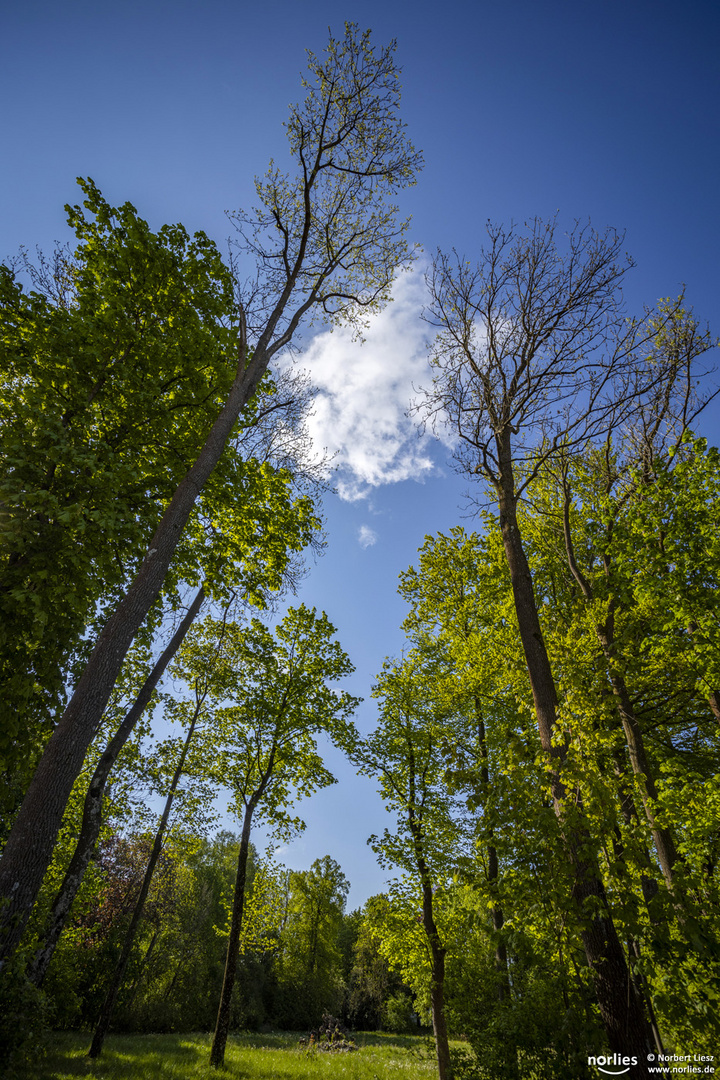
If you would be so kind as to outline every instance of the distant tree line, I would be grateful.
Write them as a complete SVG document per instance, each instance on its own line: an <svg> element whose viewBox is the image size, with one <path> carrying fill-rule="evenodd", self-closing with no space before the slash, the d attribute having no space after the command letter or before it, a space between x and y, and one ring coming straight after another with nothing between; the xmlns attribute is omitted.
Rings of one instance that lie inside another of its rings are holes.
<svg viewBox="0 0 720 1080"><path fill-rule="evenodd" d="M329 856L315 861L309 871L290 871L258 856L251 845L247 870L246 919L238 950L238 973L232 997L230 1022L232 1029L282 1029L306 1032L320 1023L323 1013L328 1011L356 1029L417 1030L412 994L382 956L361 912L345 913L348 884L338 864ZM179 830L170 837L156 869L113 1014L113 1030L144 1032L214 1030L223 978L240 843L239 836L221 831L211 840ZM123 947L152 847L150 833L110 834L99 845L90 875L42 984L56 1026L63 1028L94 1027Z"/></svg>

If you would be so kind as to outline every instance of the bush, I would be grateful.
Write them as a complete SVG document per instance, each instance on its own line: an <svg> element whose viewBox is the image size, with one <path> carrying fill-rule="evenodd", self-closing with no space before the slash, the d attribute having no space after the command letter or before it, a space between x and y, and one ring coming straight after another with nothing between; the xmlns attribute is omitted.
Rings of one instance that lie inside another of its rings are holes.
<svg viewBox="0 0 720 1080"><path fill-rule="evenodd" d="M46 995L26 977L24 959L17 955L7 965L0 977L0 1073L5 1080L13 1080L19 1069L26 1070L42 1056L47 1042L51 1009Z"/></svg>
<svg viewBox="0 0 720 1080"><path fill-rule="evenodd" d="M417 1033L418 1027L411 997L409 993L400 992L387 998L382 1007L382 1030L398 1034L408 1034Z"/></svg>

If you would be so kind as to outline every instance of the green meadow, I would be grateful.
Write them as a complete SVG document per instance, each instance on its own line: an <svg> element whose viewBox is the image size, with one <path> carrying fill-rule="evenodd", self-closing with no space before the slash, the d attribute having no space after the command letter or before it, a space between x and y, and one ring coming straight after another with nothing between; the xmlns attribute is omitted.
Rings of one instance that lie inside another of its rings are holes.
<svg viewBox="0 0 720 1080"><path fill-rule="evenodd" d="M416 1036L372 1034L359 1034L356 1038L358 1050L350 1053L326 1053L300 1048L297 1033L243 1034L230 1037L223 1070L216 1070L208 1066L211 1036L206 1034L171 1035L109 1036L101 1057L92 1062L86 1055L90 1040L88 1034L62 1033L54 1037L44 1056L25 1071L17 1070L18 1080L174 1080L218 1080L219 1076L234 1080L319 1080L332 1077L341 1080L396 1080L400 1078L433 1076L437 1069L433 1049L428 1039Z"/></svg>

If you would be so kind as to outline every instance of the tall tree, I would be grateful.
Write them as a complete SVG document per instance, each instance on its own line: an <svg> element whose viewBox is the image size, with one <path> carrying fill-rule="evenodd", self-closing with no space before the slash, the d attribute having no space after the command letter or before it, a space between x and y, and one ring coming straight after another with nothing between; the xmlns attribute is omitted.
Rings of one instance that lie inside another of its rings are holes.
<svg viewBox="0 0 720 1080"><path fill-rule="evenodd" d="M404 235L408 224L399 222L396 208L387 197L413 181L422 160L406 137L398 115L399 73L394 57L395 43L375 51L368 35L349 23L342 41L331 37L324 58L311 55L305 105L292 107L287 132L296 175L283 174L274 164L256 187L261 208L252 219L238 219L246 249L257 258L258 276L232 313L237 362L232 383L199 452L164 509L132 584L100 632L89 660L37 768L0 861L0 894L3 898L1 958L11 955L20 939L47 868L64 807L130 645L157 598L196 501L221 458L240 414L252 399L272 358L289 347L304 317L321 312L333 321L353 319L386 301L395 272L409 257Z"/></svg>
<svg viewBox="0 0 720 1080"><path fill-rule="evenodd" d="M488 226L489 242L475 267L464 259L438 254L430 276L431 302L428 319L439 328L433 358L435 376L427 401L428 411L448 421L459 439L458 462L470 475L482 478L494 495L541 743L550 769L553 800L574 875L573 900L585 918L583 943L611 1050L637 1055L639 1075L647 1076L648 1029L615 927L581 802L568 792L562 773L568 750L557 724L558 692L545 641L518 515L518 501L542 464L560 451L583 445L628 417L667 374L672 347L684 348L683 334L673 334L675 307L666 308L650 325L625 322L620 286L629 265L621 263L622 237L610 230L600 235L588 227L577 226L567 235L563 251L556 242L556 224L533 221L524 228Z"/></svg>
<svg viewBox="0 0 720 1080"><path fill-rule="evenodd" d="M338 935L349 885L338 863L327 855L314 861L309 871L294 873L289 880L297 901L296 926L302 925L301 936L305 939L300 951L304 954L302 964L306 976L314 977L323 965L323 950L327 939Z"/></svg>
<svg viewBox="0 0 720 1080"><path fill-rule="evenodd" d="M174 707L165 711L173 720L178 719L187 725L186 735L180 747L173 746L170 751L172 774L163 810L154 838L143 880L123 943L97 1023L89 1052L89 1057L97 1057L101 1052L110 1023L118 994L121 987L156 866L161 855L175 797L185 770L185 765L196 729L204 719L205 701L210 691L214 669L220 658L224 643L226 618L222 623L213 651L204 654L202 669L197 671L191 687L194 700L173 703Z"/></svg>
<svg viewBox="0 0 720 1080"><path fill-rule="evenodd" d="M78 843L53 904L42 944L31 966L30 976L37 985L41 983L100 833L106 786L112 770L206 598L207 593L230 600L239 595L243 601L265 608L282 587L294 585L296 571L295 557L302 547L315 539L316 518L311 497L318 487L315 463L308 456L305 440L306 402L302 386L283 378L278 386L266 379L253 423L233 441L233 451L243 454L239 477L219 479L215 491L206 489L200 501L183 557L187 575L202 569L206 577L188 610L142 684L137 695L101 753L87 791ZM235 484L243 482L249 503L240 511L234 503Z"/></svg>
<svg viewBox="0 0 720 1080"><path fill-rule="evenodd" d="M501 998L509 993L507 950L503 933L504 916L500 899L499 860L494 836L497 800L496 767L491 766L490 741L497 746L504 735L486 730L489 717L497 720L502 710L502 689L498 681L499 612L505 601L506 581L488 566L485 548L480 538L457 527L448 535L429 536L419 553L418 565L401 574L400 593L412 606L403 626L417 646L432 643L441 659L444 681L453 686L456 697L468 720L465 740L448 741L448 787L464 790L477 817L477 843L486 860L488 892L494 896L492 919L495 936L495 959L498 976L497 992Z"/></svg>
<svg viewBox="0 0 720 1080"><path fill-rule="evenodd" d="M343 916L349 884L338 863L328 856L315 860L309 870L292 872L289 877L288 908L278 960L278 973L281 984L283 1009L282 1023L292 1028L316 1027L325 1011L338 1016L341 1007L343 987L339 939L343 926Z"/></svg>
<svg viewBox="0 0 720 1080"><path fill-rule="evenodd" d="M358 702L347 693L331 690L328 684L353 670L326 617L302 606L288 611L273 633L256 619L246 630L232 622L223 628L224 644L209 681L208 704L213 729L199 740L194 754L198 770L233 792L233 808L242 822L237 871L222 991L210 1064L222 1066L229 1027L231 998L235 981L244 912L248 855L253 822L263 820L279 832L301 828L303 823L289 814L292 801L334 781L317 751L316 736L324 731L343 744L353 739L349 717ZM221 628L217 620L207 619L191 636L183 650L177 669L188 682L205 670L208 655Z"/></svg>
<svg viewBox="0 0 720 1080"><path fill-rule="evenodd" d="M401 867L413 880L421 897L421 918L428 958L428 987L440 1080L451 1080L452 1074L445 1000L446 944L439 924L438 895L452 873L453 862L461 857L461 837L451 795L444 782L445 767L444 744L462 738L465 717L458 710L452 689L444 695L440 689L445 675L430 651L417 648L397 663L386 663L374 693L381 701L381 716L377 729L354 748L351 755L365 773L379 777L381 794L388 807L397 814L397 830L370 839L383 864Z"/></svg>
<svg viewBox="0 0 720 1080"><path fill-rule="evenodd" d="M717 727L708 698L713 679L706 665L707 645L718 633L704 614L717 591L717 551L711 519L718 489L717 455L690 438L663 458L655 448L650 475L644 462L627 462L609 446L591 449L536 479L520 519L544 612L544 631L561 694L560 720L596 778L584 786L588 805L593 804L594 832L604 838L605 860L627 935L638 958L635 975L658 1000L653 1009L669 1041L686 1040L717 993L716 853L717 849ZM642 916L632 890L643 897L647 910ZM692 611L703 630L695 643ZM602 811L602 802L615 808L615 821ZM687 986L697 980L698 990L688 995Z"/></svg>
<svg viewBox="0 0 720 1080"><path fill-rule="evenodd" d="M66 208L79 245L75 253L57 252L53 266L28 266L31 290L27 293L7 266L0 269L0 498L3 504L0 537L0 675L3 684L1 753L5 768L32 768L65 702L64 685L86 653L85 630L119 598L139 566L155 526L159 506L166 502L200 448L220 401L229 389L228 355L235 338L228 319L233 309L232 279L213 244L201 233L191 239L179 225L152 232L130 204L113 210L91 181L79 181L86 200L83 207Z"/></svg>

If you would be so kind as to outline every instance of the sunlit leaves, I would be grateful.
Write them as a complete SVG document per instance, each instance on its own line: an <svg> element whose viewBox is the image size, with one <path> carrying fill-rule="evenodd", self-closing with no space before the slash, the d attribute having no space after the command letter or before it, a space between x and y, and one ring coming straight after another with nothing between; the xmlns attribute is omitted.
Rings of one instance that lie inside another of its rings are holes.
<svg viewBox="0 0 720 1080"><path fill-rule="evenodd" d="M5 267L2 271L0 408L2 473L0 480L1 655L8 678L2 706L13 720L8 735L26 711L24 746L36 722L44 723L63 696L67 666L81 647L80 639L98 604L111 603L138 563L162 507L195 456L233 375L232 281L212 243L200 233L192 240L180 226L166 227L155 235L130 204L112 209L91 181L81 181L86 203L67 210L79 241L76 251L57 264L66 281L60 295L51 280L30 267L32 290L26 293Z"/></svg>
<svg viewBox="0 0 720 1080"><path fill-rule="evenodd" d="M191 632L173 668L174 675L191 685L198 679L207 679L206 724L201 728L193 759L199 775L212 778L215 784L231 789L234 809L241 815L251 802L258 818L266 820L277 833L297 830L303 824L288 812L294 799L334 782L317 749L317 736L324 731L341 744L352 738L351 714L358 702L349 693L332 689L328 684L350 673L353 667L337 641L328 618L303 606L290 610L273 632L256 618L246 627L209 618Z"/></svg>

